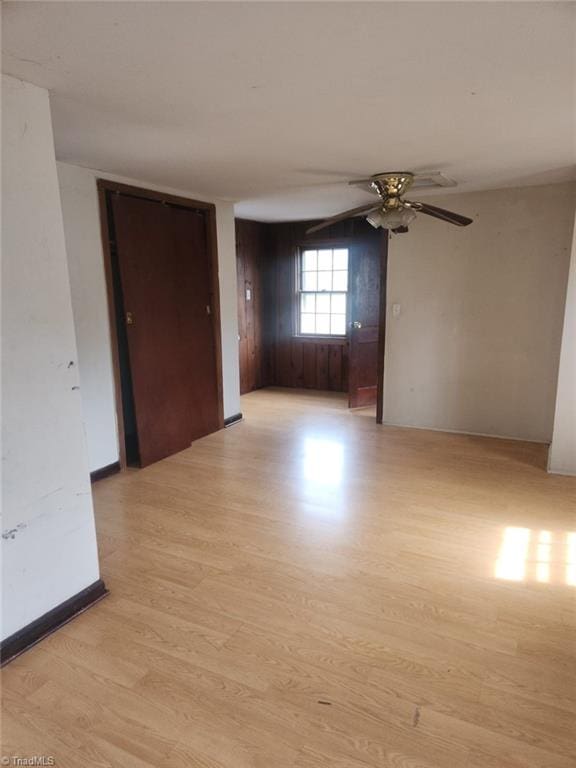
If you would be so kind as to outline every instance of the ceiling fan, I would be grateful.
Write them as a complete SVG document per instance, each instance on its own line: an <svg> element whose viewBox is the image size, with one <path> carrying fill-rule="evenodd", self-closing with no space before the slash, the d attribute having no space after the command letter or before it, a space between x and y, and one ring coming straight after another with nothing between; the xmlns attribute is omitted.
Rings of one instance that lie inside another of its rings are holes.
<svg viewBox="0 0 576 768"><path fill-rule="evenodd" d="M367 179L349 182L354 185L362 185L369 184L369 188L380 197L379 201L357 207L328 218L308 229L307 234L314 233L339 221L357 216L364 215L369 223L376 228L380 227L388 229L395 233L403 233L408 231L408 226L415 218L417 213L422 213L461 227L471 224L473 220L461 215L426 203L409 201L403 197L415 180L415 174L408 172L386 172L371 176Z"/></svg>

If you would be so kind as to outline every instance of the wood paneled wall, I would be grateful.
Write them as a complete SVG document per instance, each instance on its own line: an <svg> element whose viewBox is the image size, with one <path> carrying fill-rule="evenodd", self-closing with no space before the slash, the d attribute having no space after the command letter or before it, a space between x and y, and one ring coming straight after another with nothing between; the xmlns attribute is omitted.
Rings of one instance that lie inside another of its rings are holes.
<svg viewBox="0 0 576 768"><path fill-rule="evenodd" d="M380 237L379 231L375 230L362 219L354 219L339 223L311 238L305 234L311 222L268 224L236 219L241 393L260 387L271 385L348 392L348 339L312 338L296 337L294 333L295 260L298 247L303 245L333 247L339 244L350 245L362 239ZM246 287L251 288L252 296L250 301L246 300Z"/></svg>
<svg viewBox="0 0 576 768"><path fill-rule="evenodd" d="M276 369L275 382L277 386L348 392L348 342L337 340L325 340L293 338L277 342L275 353Z"/></svg>
<svg viewBox="0 0 576 768"><path fill-rule="evenodd" d="M273 263L269 260L268 227L257 222L236 219L237 282L240 373L240 394L274 383L271 366L274 343L274 323L267 297L271 296Z"/></svg>
<svg viewBox="0 0 576 768"><path fill-rule="evenodd" d="M320 339L298 337L294 335L295 321L295 304L294 299L297 249L308 240L305 232L310 222L297 222L271 225L269 239L275 262L274 278L276 315L276 340L274 352L275 382L278 386L299 387L347 392L348 386L348 339ZM323 237L323 243L328 246L331 235Z"/></svg>

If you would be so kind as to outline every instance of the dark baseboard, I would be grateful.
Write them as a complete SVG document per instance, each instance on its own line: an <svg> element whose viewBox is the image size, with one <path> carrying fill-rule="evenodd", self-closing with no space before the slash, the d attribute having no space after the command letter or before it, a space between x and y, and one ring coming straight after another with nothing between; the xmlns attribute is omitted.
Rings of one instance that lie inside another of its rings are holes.
<svg viewBox="0 0 576 768"><path fill-rule="evenodd" d="M235 423L240 422L243 418L243 417L242 413L238 413L224 419L224 427L228 427Z"/></svg>
<svg viewBox="0 0 576 768"><path fill-rule="evenodd" d="M91 472L90 477L92 483L119 472L121 468L120 463L117 461L113 463Z"/></svg>
<svg viewBox="0 0 576 768"><path fill-rule="evenodd" d="M68 622L94 604L106 596L108 592L103 581L99 580L46 613L42 616L3 640L0 645L0 652L1 666L5 665Z"/></svg>

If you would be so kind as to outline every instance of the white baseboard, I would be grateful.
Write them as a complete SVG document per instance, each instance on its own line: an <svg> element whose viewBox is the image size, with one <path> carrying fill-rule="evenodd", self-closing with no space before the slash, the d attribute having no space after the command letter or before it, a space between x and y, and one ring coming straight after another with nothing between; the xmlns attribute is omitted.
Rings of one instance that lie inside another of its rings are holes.
<svg viewBox="0 0 576 768"><path fill-rule="evenodd" d="M520 437L469 431L425 426L421 426L383 421L383 425L386 426L439 432L443 433L483 437L505 440L511 440L521 442L526 442L546 445L550 445L550 440L540 440Z"/></svg>
<svg viewBox="0 0 576 768"><path fill-rule="evenodd" d="M552 469L548 466L547 472L550 474L561 476L576 477L576 471L571 469Z"/></svg>

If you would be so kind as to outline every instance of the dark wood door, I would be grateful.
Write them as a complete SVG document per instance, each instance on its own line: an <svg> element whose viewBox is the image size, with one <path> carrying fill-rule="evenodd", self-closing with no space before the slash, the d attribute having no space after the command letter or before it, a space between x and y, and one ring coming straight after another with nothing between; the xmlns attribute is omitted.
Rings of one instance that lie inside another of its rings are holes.
<svg viewBox="0 0 576 768"><path fill-rule="evenodd" d="M205 213L142 198L113 194L112 201L116 245L125 316L117 320L125 323L137 430L140 465L144 466L188 447L193 440L220 428L219 392L211 292L212 281L211 264L207 248Z"/></svg>
<svg viewBox="0 0 576 768"><path fill-rule="evenodd" d="M349 370L349 408L374 405L377 399L378 379L378 348L380 309L380 279L382 248L381 240L372 238L351 247L350 284L349 290L350 306Z"/></svg>

